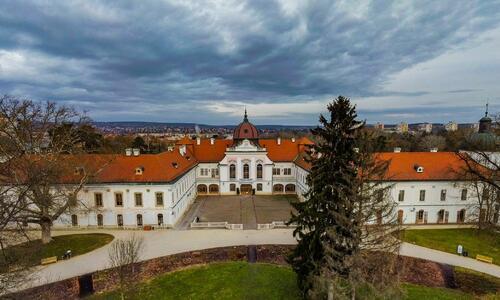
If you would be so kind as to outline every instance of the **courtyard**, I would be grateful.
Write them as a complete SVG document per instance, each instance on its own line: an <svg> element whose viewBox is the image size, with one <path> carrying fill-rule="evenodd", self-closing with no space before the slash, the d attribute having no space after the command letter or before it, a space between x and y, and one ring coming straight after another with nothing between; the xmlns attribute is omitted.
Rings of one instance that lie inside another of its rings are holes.
<svg viewBox="0 0 500 300"><path fill-rule="evenodd" d="M243 229L257 229L257 224L261 224L270 223L274 221L289 221L291 214L294 210L290 203L299 201L296 195L253 195L227 196L215 195L213 196L199 196L177 226L178 229L185 229L189 228L189 224L197 217L200 222L227 222L233 224L243 224Z"/></svg>

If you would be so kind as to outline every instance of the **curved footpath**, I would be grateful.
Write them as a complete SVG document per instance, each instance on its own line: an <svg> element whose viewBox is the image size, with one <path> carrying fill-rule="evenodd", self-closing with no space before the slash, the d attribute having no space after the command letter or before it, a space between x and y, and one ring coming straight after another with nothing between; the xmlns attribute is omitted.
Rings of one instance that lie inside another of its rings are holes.
<svg viewBox="0 0 500 300"><path fill-rule="evenodd" d="M228 246L268 244L295 244L296 240L292 237L292 229L252 230L238 230L210 229L208 230L162 230L145 232L140 231L107 230L89 231L55 231L53 235L59 235L75 233L85 233L96 232L113 234L116 238L124 238L133 233L143 236L145 245L141 260L144 260L189 251ZM38 268L29 284L19 289L41 285L81 275L108 268L108 245L88 253L75 257L69 260ZM495 276L500 278L500 266L480 262L473 259L459 256L407 243L402 243L400 254L406 256L415 257L456 266L460 266Z"/></svg>

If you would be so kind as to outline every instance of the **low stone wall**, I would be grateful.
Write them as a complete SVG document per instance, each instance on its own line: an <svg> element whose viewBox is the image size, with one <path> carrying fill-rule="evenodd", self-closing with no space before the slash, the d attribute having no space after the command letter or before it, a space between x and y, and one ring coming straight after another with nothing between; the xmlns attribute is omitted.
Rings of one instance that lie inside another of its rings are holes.
<svg viewBox="0 0 500 300"><path fill-rule="evenodd" d="M176 254L157 258L141 262L135 266L133 282L144 280L163 274L195 265L202 265L215 262L234 261L247 261L248 246L227 247L207 249ZM445 274L445 266L438 263L407 257L401 257L399 261L402 281L434 287L449 287ZM78 277L73 278L29 289L3 298L10 299L78 299L80 287ZM256 250L256 262L283 265L287 265L286 258L295 246L291 245L257 245ZM91 274L95 293L101 293L117 288L118 278L111 268Z"/></svg>
<svg viewBox="0 0 500 300"><path fill-rule="evenodd" d="M218 228L222 228L234 230L243 230L243 224L231 224L227 222L194 222L190 223L190 229L197 229Z"/></svg>

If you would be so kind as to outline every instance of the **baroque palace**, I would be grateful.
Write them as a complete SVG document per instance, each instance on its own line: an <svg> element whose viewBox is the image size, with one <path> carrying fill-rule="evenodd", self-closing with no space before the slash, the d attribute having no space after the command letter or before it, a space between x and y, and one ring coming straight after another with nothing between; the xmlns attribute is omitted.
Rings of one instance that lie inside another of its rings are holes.
<svg viewBox="0 0 500 300"><path fill-rule="evenodd" d="M179 221L198 195L277 194L295 194L304 202L303 194L308 190L306 179L311 166L304 160L306 148L313 142L306 138L291 138L261 139L256 127L250 122L245 111L244 119L234 130L233 139L190 139L186 137L180 141L169 151L158 154L141 154L138 150L128 149L125 154L116 156L108 163L91 184L87 184L80 196L83 206L59 218L54 226L105 227L121 227L130 228L151 225L155 227L172 227ZM465 164L454 152L404 152L396 148L394 152L380 153L378 158L390 161L387 177L391 186L391 196L397 204L396 212L399 222L405 224L427 224L464 223L472 221L476 199L469 182L457 176ZM489 130L492 121L484 119L480 132ZM496 207L497 222L500 208Z"/></svg>

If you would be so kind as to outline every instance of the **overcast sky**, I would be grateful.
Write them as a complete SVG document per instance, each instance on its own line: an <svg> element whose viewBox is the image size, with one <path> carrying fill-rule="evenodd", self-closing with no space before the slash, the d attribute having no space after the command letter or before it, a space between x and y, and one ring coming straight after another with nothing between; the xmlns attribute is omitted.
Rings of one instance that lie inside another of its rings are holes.
<svg viewBox="0 0 500 300"><path fill-rule="evenodd" d="M289 0L145 1L37 1L3 0L0 4L0 93L42 100L51 100L76 106L97 121L133 121L192 122L212 124L232 124L241 120L244 106L248 109L250 120L257 124L316 124L319 113L324 112L326 103L339 94L350 97L356 103L360 117L371 123L380 122L475 122L484 114L484 104L489 100L492 112L500 111L500 1L445 0L415 1L293 1Z"/></svg>

